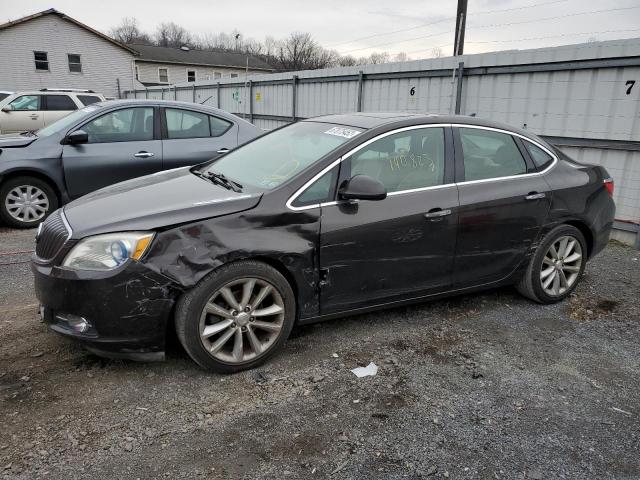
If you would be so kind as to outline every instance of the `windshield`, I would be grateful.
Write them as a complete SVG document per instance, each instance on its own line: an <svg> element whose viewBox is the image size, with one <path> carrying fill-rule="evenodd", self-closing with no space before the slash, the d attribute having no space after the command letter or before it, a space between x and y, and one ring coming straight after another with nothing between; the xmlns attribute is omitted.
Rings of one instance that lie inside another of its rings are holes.
<svg viewBox="0 0 640 480"><path fill-rule="evenodd" d="M229 179L241 184L268 190L274 189L302 171L325 155L360 133L361 129L326 123L307 122L296 123L268 134L227 154L209 166L205 172L222 174Z"/></svg>
<svg viewBox="0 0 640 480"><path fill-rule="evenodd" d="M91 105L78 110L60 119L46 127L37 131L36 134L41 137L45 137L53 134L65 129L83 118L101 108L95 105Z"/></svg>

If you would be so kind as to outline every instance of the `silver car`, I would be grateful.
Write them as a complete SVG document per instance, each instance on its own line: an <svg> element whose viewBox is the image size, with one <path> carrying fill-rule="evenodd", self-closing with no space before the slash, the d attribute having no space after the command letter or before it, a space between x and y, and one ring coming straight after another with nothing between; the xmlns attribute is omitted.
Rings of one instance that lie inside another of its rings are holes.
<svg viewBox="0 0 640 480"><path fill-rule="evenodd" d="M14 227L34 227L60 205L100 188L133 178L169 169L193 165L215 158L262 134L260 129L236 116L215 108L191 103L156 100L116 100L92 104L74 112L52 124L35 132L0 136L0 221Z"/></svg>
<svg viewBox="0 0 640 480"><path fill-rule="evenodd" d="M11 93L3 97L0 91L0 133L12 133L24 131L35 131L51 124L70 113L90 104L107 100L104 96L90 90L68 89L49 89L45 88L38 91L27 91Z"/></svg>

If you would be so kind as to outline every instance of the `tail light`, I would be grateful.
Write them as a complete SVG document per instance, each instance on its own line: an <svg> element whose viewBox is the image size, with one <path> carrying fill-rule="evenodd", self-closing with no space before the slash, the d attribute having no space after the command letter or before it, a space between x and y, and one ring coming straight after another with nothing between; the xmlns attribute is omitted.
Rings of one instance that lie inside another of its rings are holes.
<svg viewBox="0 0 640 480"><path fill-rule="evenodd" d="M614 182L612 178L607 178L603 181L605 188L606 188L609 195L610 196L612 197L613 196L614 188Z"/></svg>

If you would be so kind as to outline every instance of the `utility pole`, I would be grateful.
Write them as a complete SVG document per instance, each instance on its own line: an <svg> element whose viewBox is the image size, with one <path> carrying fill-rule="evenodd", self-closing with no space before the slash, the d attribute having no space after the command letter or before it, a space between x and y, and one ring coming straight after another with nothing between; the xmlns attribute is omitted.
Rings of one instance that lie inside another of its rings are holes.
<svg viewBox="0 0 640 480"><path fill-rule="evenodd" d="M465 31L467 12L467 0L458 0L456 20L455 34L454 43L454 56L458 56L463 54L464 46Z"/></svg>
<svg viewBox="0 0 640 480"><path fill-rule="evenodd" d="M464 46L464 41L466 21L467 11L467 0L458 0L455 31L453 55L453 60L455 66L455 58L463 54ZM456 85L456 68L452 65L452 88L450 108L451 113L459 114L460 110L459 100L461 91L462 73L462 63L459 63L458 71L457 88ZM457 89L457 95L453 93Z"/></svg>

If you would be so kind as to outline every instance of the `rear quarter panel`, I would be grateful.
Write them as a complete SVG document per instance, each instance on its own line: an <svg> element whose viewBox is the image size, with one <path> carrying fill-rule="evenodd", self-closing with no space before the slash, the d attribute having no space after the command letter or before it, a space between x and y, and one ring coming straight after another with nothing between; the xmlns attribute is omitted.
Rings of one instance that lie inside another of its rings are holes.
<svg viewBox="0 0 640 480"><path fill-rule="evenodd" d="M590 244L590 256L596 255L606 244L613 224L615 213L615 205L604 186L603 181L607 173L602 167L582 164L561 158L556 166L544 177L553 192L548 224L544 228L543 234L547 232L560 223L580 222L588 227L591 237L586 239Z"/></svg>

